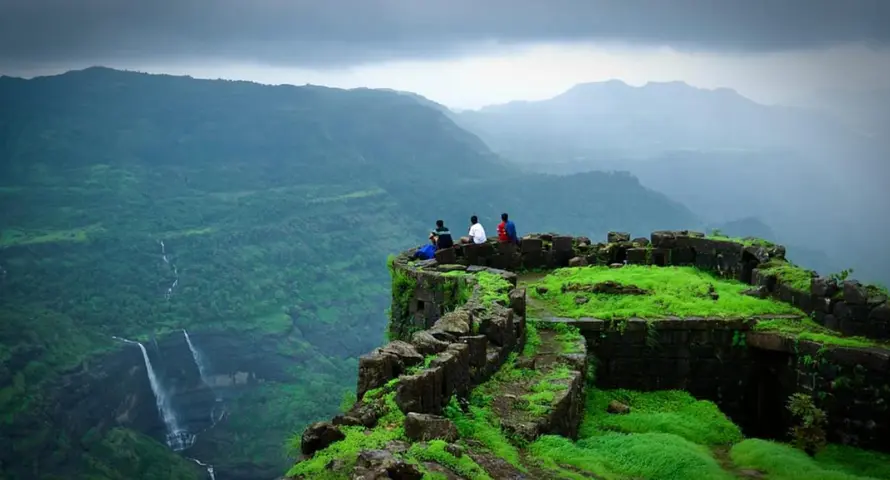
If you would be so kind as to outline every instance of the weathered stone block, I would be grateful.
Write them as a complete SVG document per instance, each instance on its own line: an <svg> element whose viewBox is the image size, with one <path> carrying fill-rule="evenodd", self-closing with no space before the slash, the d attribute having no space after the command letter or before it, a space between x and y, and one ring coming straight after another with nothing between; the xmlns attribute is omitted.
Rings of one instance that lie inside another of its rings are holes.
<svg viewBox="0 0 890 480"><path fill-rule="evenodd" d="M775 292L778 281L776 275L772 274L767 274L763 273L760 269L755 268L752 272L752 285L758 285L763 286L770 292Z"/></svg>
<svg viewBox="0 0 890 480"><path fill-rule="evenodd" d="M451 265L457 263L457 256L456 252L454 248L446 248L444 249L440 249L435 252L435 259L439 264L444 265Z"/></svg>
<svg viewBox="0 0 890 480"><path fill-rule="evenodd" d="M308 456L313 454L317 451L321 450L338 441L345 439L345 436L340 429L329 422L317 422L307 427L303 433L301 439L301 452Z"/></svg>
<svg viewBox="0 0 890 480"><path fill-rule="evenodd" d="M543 241L539 238L523 238L521 241L520 250L522 254L530 253L541 252L543 247Z"/></svg>
<svg viewBox="0 0 890 480"><path fill-rule="evenodd" d="M404 425L405 436L410 440L416 442L422 442L436 439L443 440L447 442L455 442L459 437L459 433L455 425L449 419L435 415L413 413L406 414Z"/></svg>
<svg viewBox="0 0 890 480"><path fill-rule="evenodd" d="M470 378L469 349L468 345L460 343L456 343L449 346L448 350L442 353L433 360L430 364L431 368L441 367L442 371L442 382L443 400L446 401L453 395L457 395L461 397L465 397L470 385Z"/></svg>
<svg viewBox="0 0 890 480"><path fill-rule="evenodd" d="M570 267L580 267L587 266L588 264L587 259L584 257L574 257L570 259L569 258L568 265Z"/></svg>
<svg viewBox="0 0 890 480"><path fill-rule="evenodd" d="M632 248L627 250L626 255L628 264L634 264L643 265L648 264L649 256L649 249L645 248Z"/></svg>
<svg viewBox="0 0 890 480"><path fill-rule="evenodd" d="M494 253L494 249L490 243L484 243L480 244L472 244L466 245L464 250L467 261L469 265L485 266L489 265L489 261Z"/></svg>
<svg viewBox="0 0 890 480"><path fill-rule="evenodd" d="M486 356L488 345L488 340L485 335L461 336L460 341L468 346L468 357L471 367L483 367L486 363Z"/></svg>
<svg viewBox="0 0 890 480"><path fill-rule="evenodd" d="M490 315L482 319L479 331L487 336L488 340L495 345L508 349L512 349L515 344L515 340L513 326L513 311L505 308L493 308Z"/></svg>
<svg viewBox="0 0 890 480"><path fill-rule="evenodd" d="M847 280L843 282L843 296L846 303L853 305L864 305L868 303L868 291L861 283L855 280Z"/></svg>
<svg viewBox="0 0 890 480"><path fill-rule="evenodd" d="M625 242L629 242L631 238L629 233L623 232L608 232L607 237L607 242L610 243Z"/></svg>
<svg viewBox="0 0 890 480"><path fill-rule="evenodd" d="M548 266L548 262L547 257L541 250L536 252L530 252L522 254L522 264L523 268L531 270L544 268Z"/></svg>
<svg viewBox="0 0 890 480"><path fill-rule="evenodd" d="M665 266L670 264L671 260L671 250L662 248L653 248L650 252L650 264L657 266Z"/></svg>
<svg viewBox="0 0 890 480"><path fill-rule="evenodd" d="M552 240L552 247L553 251L560 252L571 252L573 249L573 238L569 236L554 236Z"/></svg>
<svg viewBox="0 0 890 480"><path fill-rule="evenodd" d="M356 393L358 399L362 398L365 392L382 386L397 376L401 372L402 364L396 355L377 351L361 356L359 360L357 392Z"/></svg>
<svg viewBox="0 0 890 480"><path fill-rule="evenodd" d="M461 336L466 335L470 332L472 320L466 310L460 309L447 313L435 322L432 330L444 332L454 336Z"/></svg>
<svg viewBox="0 0 890 480"><path fill-rule="evenodd" d="M450 343L437 339L427 331L420 331L414 333L412 337L411 342L419 353L425 356L439 353L445 351Z"/></svg>
<svg viewBox="0 0 890 480"><path fill-rule="evenodd" d="M689 247L676 247L671 249L670 250L670 265L683 266L691 265L695 264L696 255L693 249Z"/></svg>
<svg viewBox="0 0 890 480"><path fill-rule="evenodd" d="M526 312L526 287L519 287L510 291L509 296L509 307L513 310L515 315L522 316L524 317Z"/></svg>
<svg viewBox="0 0 890 480"><path fill-rule="evenodd" d="M811 279L811 294L822 297L832 297L838 290L838 285L833 279L824 277L815 277Z"/></svg>
<svg viewBox="0 0 890 480"><path fill-rule="evenodd" d="M436 414L440 413L446 399L443 390L443 375L442 368L436 367L423 370L415 375L402 375L397 385L395 397L395 402L403 413L415 412Z"/></svg>

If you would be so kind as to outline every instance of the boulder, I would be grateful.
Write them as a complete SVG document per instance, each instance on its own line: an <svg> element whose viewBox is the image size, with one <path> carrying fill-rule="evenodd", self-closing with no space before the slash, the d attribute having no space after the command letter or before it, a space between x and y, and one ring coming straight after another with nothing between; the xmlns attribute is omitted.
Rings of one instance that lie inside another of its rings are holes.
<svg viewBox="0 0 890 480"><path fill-rule="evenodd" d="M847 280L843 282L843 291L844 301L852 305L863 305L868 303L868 292L865 286L861 285L857 280Z"/></svg>
<svg viewBox="0 0 890 480"><path fill-rule="evenodd" d="M435 252L435 259L439 265L447 265L456 264L457 260L456 250L453 248L446 248L444 249L440 249Z"/></svg>
<svg viewBox="0 0 890 480"><path fill-rule="evenodd" d="M520 287L509 291L509 307L513 310L516 315L525 316L526 308L526 287Z"/></svg>
<svg viewBox="0 0 890 480"><path fill-rule="evenodd" d="M444 351L448 348L449 343L435 338L432 334L427 331L421 331L413 333L411 342L419 353L425 356L437 354Z"/></svg>
<svg viewBox="0 0 890 480"><path fill-rule="evenodd" d="M814 295L824 297L830 297L838 291L838 285L834 279L823 277L814 277L811 281L811 293Z"/></svg>
<svg viewBox="0 0 890 480"><path fill-rule="evenodd" d="M357 388L357 398L361 399L366 391L381 387L394 378L402 371L402 363L396 355L379 351L376 351L360 357L359 362Z"/></svg>
<svg viewBox="0 0 890 480"><path fill-rule="evenodd" d="M761 286L757 286L752 288L744 290L740 294L744 295L763 299L769 297L769 293L766 288L767 287Z"/></svg>
<svg viewBox="0 0 890 480"><path fill-rule="evenodd" d="M607 239L608 243L629 242L631 237L629 233L623 232L608 232Z"/></svg>
<svg viewBox="0 0 890 480"><path fill-rule="evenodd" d="M404 427L406 437L412 441L419 442L432 440L436 439L443 440L450 443L456 441L459 437L459 433L455 425L448 419L440 416L434 415L415 413L408 413L405 418Z"/></svg>
<svg viewBox="0 0 890 480"><path fill-rule="evenodd" d="M345 439L345 435L341 432L339 428L329 422L317 422L307 427L301 438L301 452L305 455L310 456L336 442Z"/></svg>
<svg viewBox="0 0 890 480"><path fill-rule="evenodd" d="M588 262L587 262L586 258L577 256L570 259L569 258L568 266L571 267L580 267L587 266Z"/></svg>
<svg viewBox="0 0 890 480"><path fill-rule="evenodd" d="M632 245L636 248L643 248L649 246L650 242L649 238L643 237L639 237L632 240L631 241Z"/></svg>
<svg viewBox="0 0 890 480"><path fill-rule="evenodd" d="M609 401L607 408L607 412L614 414L626 414L630 412L630 407L627 405L620 402L616 400Z"/></svg>
<svg viewBox="0 0 890 480"><path fill-rule="evenodd" d="M414 346L409 343L399 340L394 340L380 349L381 353L395 355L401 362L403 367L408 367L422 363L424 359L422 355L418 352Z"/></svg>
<svg viewBox="0 0 890 480"><path fill-rule="evenodd" d="M358 456L352 478L354 480L419 480L424 477L417 465L407 463L403 460L394 456L393 453L386 450L363 450Z"/></svg>
<svg viewBox="0 0 890 480"><path fill-rule="evenodd" d="M433 326L433 330L441 331L456 336L462 336L470 333L471 325L471 320L469 315L464 309L449 312L447 313L438 320L437 320Z"/></svg>

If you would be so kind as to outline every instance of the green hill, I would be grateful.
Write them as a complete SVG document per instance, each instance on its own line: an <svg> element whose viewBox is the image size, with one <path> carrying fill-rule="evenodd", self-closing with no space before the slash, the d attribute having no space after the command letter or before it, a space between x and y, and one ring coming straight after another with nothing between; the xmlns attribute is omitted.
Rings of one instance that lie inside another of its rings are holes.
<svg viewBox="0 0 890 480"><path fill-rule="evenodd" d="M138 468L102 454L107 445L135 436L109 429L117 420L105 419L86 435L59 413L58 386L89 359L94 365L122 347L111 336L144 340L186 327L191 332L229 332L235 340L231 352L216 353L238 359L240 341L259 363L281 366L282 374L242 393L230 406L229 419L198 441L203 460L216 464L219 472L238 470L234 478L259 478L288 464L280 445L289 434L335 411L344 393L354 388L355 357L381 344L390 285L384 259L387 253L421 243L437 217L461 233L470 214L478 214L492 236L497 215L508 210L521 230L553 230L599 236L609 230L645 231L697 224L686 208L642 186L630 175L590 173L567 177L527 175L514 172L473 135L459 128L441 112L407 96L385 91L261 85L246 82L212 81L93 68L30 80L0 77L0 282L0 416L5 434L0 442L0 473L13 478L49 478L50 473L76 478L172 478L164 459ZM158 448L142 448L148 437L139 437L132 446L135 458L156 458Z"/></svg>

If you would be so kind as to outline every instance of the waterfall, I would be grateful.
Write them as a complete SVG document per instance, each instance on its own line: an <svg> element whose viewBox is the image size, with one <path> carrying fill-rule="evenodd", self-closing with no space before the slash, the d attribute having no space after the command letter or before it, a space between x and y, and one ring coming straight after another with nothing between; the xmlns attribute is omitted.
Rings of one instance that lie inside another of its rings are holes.
<svg viewBox="0 0 890 480"><path fill-rule="evenodd" d="M158 240L161 248L162 261L171 267L174 276L174 280L172 284L165 293L165 299L169 300L178 284L179 277L177 267L171 263L168 257L165 244L163 240Z"/></svg>
<svg viewBox="0 0 890 480"><path fill-rule="evenodd" d="M186 329L182 329L186 341L199 372L202 383L213 391L216 401L220 402L221 398L218 396L208 380L208 369L203 356L192 342ZM214 425L220 419L215 416L213 410L211 413L211 420Z"/></svg>
<svg viewBox="0 0 890 480"><path fill-rule="evenodd" d="M187 430L180 428L175 412L170 404L168 395L158 380L152 365L146 349L142 343L129 340L117 337L113 338L129 343L138 345L141 351L152 391L155 397L158 410L164 422L166 429L166 442L169 447L175 451L180 451L192 446L195 440L195 436L190 434Z"/></svg>
<svg viewBox="0 0 890 480"><path fill-rule="evenodd" d="M212 465L206 464L197 459L193 458L189 458L197 464L203 467L206 467L206 469L209 475L210 480L215 480L215 477L214 468Z"/></svg>

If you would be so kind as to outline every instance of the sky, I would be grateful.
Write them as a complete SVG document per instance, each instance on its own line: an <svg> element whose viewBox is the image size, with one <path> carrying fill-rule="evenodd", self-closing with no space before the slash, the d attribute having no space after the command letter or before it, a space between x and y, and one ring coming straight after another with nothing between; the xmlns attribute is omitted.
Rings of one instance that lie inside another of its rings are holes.
<svg viewBox="0 0 890 480"><path fill-rule="evenodd" d="M342 87L391 88L416 92L454 108L477 108L487 104L550 98L578 83L619 79L636 86L651 81L682 81L704 88L728 87L762 103L794 103L822 90L840 89L866 91L890 86L890 0L499 0L325 0L0 0L0 74L30 77L97 65L158 73L185 74L203 78L247 79L264 83L315 84Z"/></svg>

